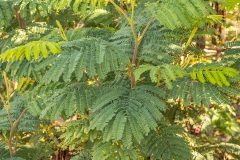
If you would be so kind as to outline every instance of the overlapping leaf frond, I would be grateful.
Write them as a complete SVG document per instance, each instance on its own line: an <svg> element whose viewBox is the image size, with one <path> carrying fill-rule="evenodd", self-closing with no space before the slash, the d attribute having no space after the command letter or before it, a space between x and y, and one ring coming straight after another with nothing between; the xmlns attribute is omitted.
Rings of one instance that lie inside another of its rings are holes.
<svg viewBox="0 0 240 160"><path fill-rule="evenodd" d="M28 61L25 59L21 61L16 61L8 62L4 68L3 70L8 73L11 78L16 81L21 81L19 80L23 77L29 78L32 78L37 81L39 82L41 77L40 72L37 72L36 69L37 64L33 60L29 61Z"/></svg>
<svg viewBox="0 0 240 160"><path fill-rule="evenodd" d="M25 77L29 78L30 77L39 82L41 77L42 77L43 73L45 73L47 68L53 64L55 64L58 59L60 59L60 58L52 56L51 56L46 59L43 58L43 54L39 54L41 53L41 49L39 45L32 47L36 43L32 43L31 45L30 43L30 48L34 49L34 48L38 50L32 50L28 53L30 57L30 61L24 59L20 61L15 61L14 57L21 53L19 50L19 52L15 52L16 54L10 59L14 59L14 61L9 61L6 65L2 66L4 70L10 74L12 79L18 81L21 77ZM65 33L69 41L71 41L76 40L80 38L84 38L95 37L101 39L108 40L111 35L113 34L112 31L106 29L94 28L80 28L82 29L77 29L73 30L73 29L66 31ZM50 34L49 35L42 38L43 41L46 42L56 45L58 43L54 43L62 40L61 35L57 35L55 31ZM10 54L6 55L8 59L12 56ZM12 49L15 51L18 51L17 47ZM74 53L73 53L72 58L76 55L76 50L74 55ZM23 52L22 56L26 56ZM51 52L51 49L46 52ZM26 40L29 38L27 35ZM22 35L18 35L20 36L15 38L18 38ZM67 54L65 54L65 59L67 55ZM1 42L5 42L6 41L1 41ZM6 43L9 42L7 40ZM68 54L72 54L72 53L68 53ZM38 58L37 60L36 62L36 58ZM5 50L5 48L2 49ZM24 47L25 49L25 44ZM9 47L11 46L6 46Z"/></svg>
<svg viewBox="0 0 240 160"><path fill-rule="evenodd" d="M185 79L179 79L179 81L178 82L174 82L173 89L169 92L169 96L170 100L171 98L175 99L179 97L180 99L184 101L184 106L187 106L192 104L196 105L200 105L202 104L207 107L208 106L213 103L222 104L231 104L230 100L228 96L231 96L235 97L239 96L239 87L238 87L234 85L230 85L229 87L225 86L220 87L213 85L209 83L204 83L206 84L196 81L194 81L188 78L183 78Z"/></svg>
<svg viewBox="0 0 240 160"><path fill-rule="evenodd" d="M83 28L72 29L65 31L66 36L69 41L77 40L83 38L88 38L92 37L97 38L101 39L100 38L104 40L109 41L111 37L114 33L114 32L108 29L101 28L87 27L81 27ZM56 36L56 33L52 33L55 34Z"/></svg>
<svg viewBox="0 0 240 160"><path fill-rule="evenodd" d="M16 1L14 2L14 6L19 7L21 12L21 14L24 18L30 15L31 16L36 15L34 14L39 14L43 17L45 17L57 11L60 11L65 10L71 8L74 12L78 12L80 11L86 14L87 11L90 10L94 10L94 9L103 7L104 3L104 1L102 0L98 1L94 0L66 0L37 0L33 2L29 0L22 0L20 1Z"/></svg>
<svg viewBox="0 0 240 160"><path fill-rule="evenodd" d="M0 48L3 53L0 57L2 70L6 71L10 79L18 81L19 88L30 81L25 79L32 78L35 85L20 93L15 94L23 94L24 98L11 98L11 115L14 122L26 107L28 111L24 115L15 131L23 133L37 131L41 119L54 121L60 117L67 121L59 128L51 128L58 133L52 137L55 142L47 141L39 146L39 138L36 147L26 148L19 146L16 157L29 158L23 154L28 151L32 152L30 156L39 159L43 159L54 154L53 148L57 150L66 149L76 155L75 159L91 159L95 160L106 159L139 159L144 158L169 160L176 159L191 159L192 155L188 145L182 133L184 128L174 125L176 120L166 108L170 107L174 100L174 107L184 106L208 106L212 104L232 104L231 99L238 99L240 95L239 81L240 77L238 72L234 68L239 67L239 41L228 45L233 49L227 49L219 65L189 66L189 61L180 67L183 58L202 54L203 52L187 39L199 42L199 38L208 35L216 38L215 30L205 23L220 23L222 16L216 14L209 1L201 0L163 0L113 1L121 8L115 9L111 2L104 6L104 0L10 0L15 3L4 10L15 10L20 14L26 29L13 36L7 34L0 43ZM0 112L0 135L8 134L11 126L6 112L4 108ZM0 27L6 27L11 18L18 20L13 16L7 15L1 8L7 2L3 0L4 4L0 4L0 15L3 19L0 23ZM34 27L26 27L33 21L45 21L52 26ZM239 156L239 146L232 144L228 144L227 148ZM128 68L133 51L137 51L136 63ZM53 28L56 18L64 25L59 29ZM135 77L127 76L127 69L130 74L130 68L134 70ZM161 125L168 119L172 119L172 125ZM182 117L187 115L176 114L181 119L177 122L183 125ZM5 150L4 145L0 142L0 155ZM117 14L126 14L130 19L125 19ZM196 34L190 34L193 27L197 32ZM137 82L135 86L130 86L133 81ZM135 29L137 38L132 36ZM136 2L133 7L129 7L132 2ZM45 32L53 31L45 37ZM223 148L223 144L219 144L218 148ZM148 76L145 81L142 76ZM156 82L158 87L153 87Z"/></svg>
<svg viewBox="0 0 240 160"><path fill-rule="evenodd" d="M38 127L41 122L38 118L31 116L27 111L23 116L18 125L16 129L17 131L32 132L37 131L38 129ZM19 98L15 98L11 103L11 105L10 112L12 117L13 123L19 117L23 110L26 105L26 101L21 97L17 97ZM11 126L10 125L8 115L5 108L4 108L0 110L0 129L3 131L10 131Z"/></svg>
<svg viewBox="0 0 240 160"><path fill-rule="evenodd" d="M69 85L69 86L62 89L55 90L53 95L52 95L48 98L44 100L46 107L47 108L41 109L38 105L32 106L32 111L36 110L33 108L38 107L40 111L40 117L44 117L45 115L49 115L52 121L56 120L59 116L64 116L69 117L74 115L74 113L79 113L82 115L86 114L89 110L93 103L96 98L96 94L98 93L99 88L90 87L86 85L79 83L74 83L76 84Z"/></svg>
<svg viewBox="0 0 240 160"><path fill-rule="evenodd" d="M49 25L46 24L46 22L36 22L32 24L28 26L27 26L25 30L21 29L17 29L13 31L8 32L3 36L1 37L0 46L1 53L3 53L7 50L18 46L24 45L30 41L35 41L39 40L42 36L44 36L49 33L52 29ZM48 41L47 39L46 41Z"/></svg>
<svg viewBox="0 0 240 160"><path fill-rule="evenodd" d="M240 41L234 41L236 42L231 42L226 44L225 47L228 48L224 53L225 53L222 58L222 62L227 66L234 67L238 69L240 68Z"/></svg>
<svg viewBox="0 0 240 160"><path fill-rule="evenodd" d="M4 27L8 26L10 22L13 18L14 11L11 7L11 3L12 5L11 1L3 1L1 0L0 3L0 20L1 18L0 25L0 34L3 30L3 26Z"/></svg>
<svg viewBox="0 0 240 160"><path fill-rule="evenodd" d="M191 1L185 0L179 0L175 1L171 0L165 0L161 2L149 3L147 6L147 10L152 13L152 16L156 18L159 22L167 28L172 29L172 30L178 28L184 27L185 28L190 28L195 24L193 23L198 23L198 20L204 17L208 17L210 13L214 13L214 11L206 1L200 0L195 0Z"/></svg>
<svg viewBox="0 0 240 160"><path fill-rule="evenodd" d="M5 142L1 140L0 143L0 152L1 156L0 160L3 160L10 157L9 152L8 154L8 149L6 147L6 143Z"/></svg>
<svg viewBox="0 0 240 160"><path fill-rule="evenodd" d="M164 91L154 87L150 86L140 86L130 90L126 88L119 86L120 87L114 86L115 87L107 88L103 89L103 92L98 95L102 95L95 100L91 110L92 114L92 119L90 123L90 129L96 129L102 131L104 131L103 140L108 142L112 139L115 141L122 140L126 147L130 147L132 144L134 139L138 142L142 140L151 130L156 128L158 122L162 117L161 111L165 111L166 107L165 103L159 98L164 96Z"/></svg>
<svg viewBox="0 0 240 160"><path fill-rule="evenodd" d="M158 85L162 79L166 84L169 89L172 89L172 85L171 81L176 81L176 80L179 76L180 78L185 77L183 76L187 74L186 73L181 67L167 64L165 64L160 66L140 65L134 72L136 80L139 80L141 75L142 74L147 71L150 71L150 77L152 81L152 82L156 83L157 81Z"/></svg>
<svg viewBox="0 0 240 160"><path fill-rule="evenodd" d="M28 0L11 0L9 1L1 1L0 10L1 10L0 15L1 20L0 25L1 26L0 31L3 31L3 27L7 27L10 28L10 22L14 20L17 21L17 17L14 17L15 11L20 14L21 18L29 22L36 21L39 16L49 18L47 19L53 21L56 19L61 19L58 12L68 15L69 19L63 21L64 25L66 26L79 18L79 15L83 16L85 21L108 24L111 23L114 18L113 14L108 13L108 11L104 10L107 14L98 14L90 13L98 9L103 9L105 1L103 0L98 1L94 0L57 0L38 0L34 1Z"/></svg>
<svg viewBox="0 0 240 160"><path fill-rule="evenodd" d="M158 159L171 160L175 159L177 160L190 159L192 158L192 154L189 146L187 142L182 136L182 128L179 126L173 126L175 125L169 126L165 126L163 125L158 128L158 130L152 132L147 136L146 136L144 141L140 148L145 155L148 156L154 157L154 159Z"/></svg>
<svg viewBox="0 0 240 160"><path fill-rule="evenodd" d="M51 65L50 69L47 71L42 79L42 83L48 84L52 81L57 82L61 76L65 82L71 81L71 77L74 77L79 80L85 75L93 79L96 75L101 79L105 78L109 72L114 71L126 70L126 65L129 61L128 57L121 52L121 48L101 39L93 38L84 38L82 39L76 40L68 42L62 45L63 51L61 55L54 57L52 63L46 64L47 66L38 67L38 70L42 69L42 67L46 67Z"/></svg>
<svg viewBox="0 0 240 160"><path fill-rule="evenodd" d="M226 77L232 77L237 76L239 75L238 71L233 68L227 67L205 67L201 68L193 68L191 72L190 71L190 75L193 80L197 80L201 82L201 83L205 83L207 81L214 85L216 84L221 87L224 85L226 86L230 86L230 82L228 81Z"/></svg>
<svg viewBox="0 0 240 160"><path fill-rule="evenodd" d="M107 10L102 9L98 9L94 11L95 12L89 13L89 14L85 16L84 20L88 23L98 24L108 26L106 25L110 25L113 22L116 17L115 15L114 17L114 14L107 11Z"/></svg>
<svg viewBox="0 0 240 160"><path fill-rule="evenodd" d="M45 59L46 58L47 58L49 53L54 54L60 53L61 52L61 48L60 47L57 43L53 42L43 41L33 41L31 42L30 42L25 45L13 48L6 51L0 55L0 59L3 61L7 61L22 60L25 56L27 60L33 59L32 58L33 56L35 60L39 59L39 54L41 53Z"/></svg>
<svg viewBox="0 0 240 160"><path fill-rule="evenodd" d="M156 20L154 20L148 29L143 38L139 47L139 51L138 56L141 61L151 63L155 65L159 65L159 63L171 63L173 59L172 53L177 54L181 53L181 47L180 41L186 41L186 37L182 37L182 35L187 34L183 32L189 32L182 29L176 31L172 31L163 27L161 23ZM128 25L123 22L125 25L121 25L120 29L115 32L111 38L111 42L117 45L122 47L125 54L130 54L133 52L134 44L134 40L132 36L131 29ZM141 12L139 12L135 19L134 23L137 31L137 33L141 33L144 29L151 18L151 15L143 11Z"/></svg>
<svg viewBox="0 0 240 160"><path fill-rule="evenodd" d="M99 132L95 130L88 130L89 122L87 119L82 119L80 120L76 120L67 122L66 125L64 133L60 136L60 139L62 139L60 146L64 149L74 150L75 148L81 146L79 147L85 146L85 142L86 143L89 141L94 142L94 140L98 138L99 134Z"/></svg>
<svg viewBox="0 0 240 160"><path fill-rule="evenodd" d="M114 33L115 34L111 37L110 41L114 44L118 45L119 46L124 50L122 51L126 54L128 54L132 53L132 48L134 45L134 41L131 35L132 34L128 34L131 32L131 28L127 26L125 27L121 27L121 29L120 29Z"/></svg>
<svg viewBox="0 0 240 160"><path fill-rule="evenodd" d="M120 145L116 143L112 144L111 142L107 142L103 143L104 142L99 142L95 144L93 148L92 159L94 160L98 160L100 159L105 160L118 159L116 160L131 159L138 159L139 156L137 151L132 147L128 149L124 148Z"/></svg>
<svg viewBox="0 0 240 160"><path fill-rule="evenodd" d="M177 31L173 31L166 29L159 24L159 22L155 20L149 28L144 37L139 47L139 56L142 61L150 63L156 65L158 65L162 63L171 63L173 59L173 57L171 54L175 55L180 53L181 49L181 44L179 43L181 40L181 35L182 35L184 31L182 30Z"/></svg>

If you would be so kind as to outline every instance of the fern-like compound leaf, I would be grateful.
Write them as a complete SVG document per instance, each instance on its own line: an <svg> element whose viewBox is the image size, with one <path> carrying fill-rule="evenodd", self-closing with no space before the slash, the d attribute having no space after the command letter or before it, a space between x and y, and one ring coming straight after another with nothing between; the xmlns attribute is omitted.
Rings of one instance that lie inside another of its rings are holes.
<svg viewBox="0 0 240 160"><path fill-rule="evenodd" d="M209 4L202 0L198 1L198 3L197 3L193 1L189 2L188 0L164 0L160 2L150 3L148 3L147 8L148 11L162 24L167 28L172 29L180 28L182 27L189 28L194 25L194 21L195 22L202 18L206 17L211 13L215 13L213 9L209 7ZM208 11L210 12L205 12Z"/></svg>
<svg viewBox="0 0 240 160"><path fill-rule="evenodd" d="M143 142L140 147L140 151L141 149L145 155L145 156L149 156L153 157L157 159L163 159L167 160L178 159L176 160L185 159L190 159L192 156L190 148L186 140L181 136L182 132L182 128L178 126L160 126L157 130L152 132L147 136L145 138Z"/></svg>
<svg viewBox="0 0 240 160"><path fill-rule="evenodd" d="M85 115L92 105L92 102L96 99L95 95L99 92L97 88L91 88L88 86L84 84L80 83L76 83L67 86L62 89L48 89L49 90L42 93L38 93L36 89L27 94L29 99L29 103L28 106L31 114L35 116L45 117L46 118L51 120L52 121L56 120L59 116L65 116L70 117L77 113L84 115ZM46 90L47 88L46 86L39 87ZM29 94L32 94L31 97Z"/></svg>
<svg viewBox="0 0 240 160"><path fill-rule="evenodd" d="M46 58L47 58L49 53L55 54L61 52L60 46L56 43L55 42L41 41L32 41L22 46L16 47L12 49L10 49L6 51L0 55L0 59L3 61L9 61L22 60L25 54L26 59L29 60L33 57L36 59L39 58L39 53L42 53L43 57ZM47 46L50 51L50 52L47 50Z"/></svg>
<svg viewBox="0 0 240 160"><path fill-rule="evenodd" d="M191 81L193 80L186 78L182 78L184 79L179 79L178 81L173 83L173 88L175 88L168 93L170 100L171 98L176 99L178 96L184 102L184 106L187 106L192 104L197 106L201 105L201 102L206 107L213 103L215 103L219 105L224 104L229 104L231 103L228 96L236 97L239 96L239 87L233 86L235 85L226 86L222 86L214 85L210 83L203 83L196 81Z"/></svg>
<svg viewBox="0 0 240 160"><path fill-rule="evenodd" d="M16 127L16 131L30 132L34 132L38 130L38 127L41 122L37 117L33 117L29 112L25 112L23 116L20 120ZM12 118L13 123L14 122L18 119L20 115L23 111L26 104L26 99L23 97L15 97L15 99L10 103L11 107L10 110ZM0 130L5 131L10 131L11 129L10 123L8 119L8 113L7 113L5 108L2 108L0 111Z"/></svg>
<svg viewBox="0 0 240 160"><path fill-rule="evenodd" d="M119 159L123 160L138 159L139 156L137 152L133 147L129 148L128 149L121 146L121 144L113 143L109 142L101 143L103 142L98 142L94 145L93 150L94 150L92 154L93 157L92 158L93 160L97 160L101 159L104 160Z"/></svg>
<svg viewBox="0 0 240 160"><path fill-rule="evenodd" d="M191 72L190 73L190 77L195 80L197 80L196 79L202 83L205 83L206 81L210 82L210 83L215 85L216 84L221 87L224 85L229 87L230 83L226 77L234 77L239 75L239 73L234 68L226 67L214 67L208 66L210 67L204 67L197 69L199 68L193 68Z"/></svg>
<svg viewBox="0 0 240 160"><path fill-rule="evenodd" d="M9 26L10 23L13 18L14 12L14 11L11 6L12 4L12 2L10 1L1 1L0 6L0 20L1 18L0 25L0 32L4 31L3 30L3 27L5 27Z"/></svg>
<svg viewBox="0 0 240 160"><path fill-rule="evenodd" d="M177 66L169 65L170 64L166 64L159 66L141 65L134 71L135 79L138 80L139 80L142 73L143 74L145 72L150 70L150 77L152 81L153 82L155 83L161 81L159 80L163 80L165 82L169 89L172 89L172 82L170 81L176 81L177 77L182 78L186 73L181 67Z"/></svg>
<svg viewBox="0 0 240 160"><path fill-rule="evenodd" d="M124 132L120 132L118 131L123 131L125 127L127 119L127 118L128 117L124 116L124 112L123 111L119 113L118 114L115 119L112 128L113 126L112 131L113 137L116 137L116 140L118 140L122 139L123 133Z"/></svg>
<svg viewBox="0 0 240 160"><path fill-rule="evenodd" d="M115 141L122 140L126 147L130 147L132 138L135 138L136 141L141 141L144 135L146 135L153 129L157 126L157 122L162 119L162 115L161 111L165 111L166 107L165 103L160 99L162 90L156 88L151 86L146 86L142 87L136 87L131 90L123 87L111 88L106 88L100 94L101 96L94 103L91 110L92 114L92 119L90 123L90 129L94 129L101 130L109 133L104 136L104 141L109 141L111 134L111 139Z"/></svg>
<svg viewBox="0 0 240 160"><path fill-rule="evenodd" d="M93 79L96 75L101 79L105 78L109 72L114 71L125 70L127 64L129 60L127 55L121 54L121 50L119 47L115 46L108 42L100 39L91 37L92 38L85 38L68 42L61 45L63 49L62 54L54 57L53 63L48 63L50 64L45 63L45 66L42 65L41 67L51 67L45 74L42 79L42 83L49 84L51 81L56 82L62 77L65 82L68 82L74 77L81 81L83 75L86 75ZM41 68L37 68L40 70Z"/></svg>

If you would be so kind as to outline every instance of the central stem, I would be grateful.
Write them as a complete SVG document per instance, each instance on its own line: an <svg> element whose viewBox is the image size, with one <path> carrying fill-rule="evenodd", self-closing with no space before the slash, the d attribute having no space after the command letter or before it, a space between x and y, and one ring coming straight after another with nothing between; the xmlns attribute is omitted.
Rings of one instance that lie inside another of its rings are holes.
<svg viewBox="0 0 240 160"><path fill-rule="evenodd" d="M144 35L148 29L150 25L154 19L155 18L151 18L144 29L141 35L139 36L137 36L134 25L134 14L135 4L135 0L133 0L131 1L132 11L131 18L128 17L128 16L123 9L116 4L113 0L109 0L109 1L127 20L128 21L132 31L135 44L133 53L132 60L131 64L129 68L130 73L129 75L131 82L131 88L134 88L136 84L135 82L134 69L135 63L137 56L138 49Z"/></svg>

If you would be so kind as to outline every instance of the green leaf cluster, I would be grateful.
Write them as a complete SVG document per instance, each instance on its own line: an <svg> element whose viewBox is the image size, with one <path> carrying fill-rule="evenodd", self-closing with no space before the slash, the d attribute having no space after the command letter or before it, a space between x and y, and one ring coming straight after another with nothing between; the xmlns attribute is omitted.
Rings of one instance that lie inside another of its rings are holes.
<svg viewBox="0 0 240 160"><path fill-rule="evenodd" d="M181 160L207 158L222 159L220 152L226 152L235 158L239 158L239 143L237 110L239 106L240 89L239 85L240 41L231 42L226 44L222 54L219 59L209 58L199 44L205 41L204 36L220 40L220 33L213 26L219 26L223 23L222 17L213 7L217 2L227 5L227 0L206 1L202 0L142 0L134 1L110 0L106 1L88 0L16 0L0 1L0 51L0 69L4 76L0 78L0 157L5 159L10 158L9 150L13 159L47 159L55 157L64 159L68 156L74 159L110 160L114 159L125 160L159 159L168 160L177 159Z"/></svg>
<svg viewBox="0 0 240 160"><path fill-rule="evenodd" d="M164 65L158 66L143 65L139 66L140 67L136 69L134 74L135 74L136 81L137 80L139 80L141 75L142 74L147 71L150 71L149 74L151 81L155 83L158 82L158 85L162 79L166 84L169 90L173 88L171 80L172 81L177 81L175 80L179 77L181 78L185 76L186 75L186 71L184 71L181 67L167 64Z"/></svg>
<svg viewBox="0 0 240 160"><path fill-rule="evenodd" d="M216 84L221 87L224 85L226 86L230 86L230 82L228 81L226 77L231 77L238 76L239 74L237 70L233 68L227 67L206 67L202 68L193 68L191 72L190 71L190 75L193 80L197 80L201 82L201 83L205 83L207 81L214 85Z"/></svg>
<svg viewBox="0 0 240 160"><path fill-rule="evenodd" d="M22 60L25 56L27 60L30 60L33 56L35 60L39 59L39 55L41 53L45 59L46 58L47 58L49 53L48 53L50 50L50 53L55 54L62 52L60 47L57 43L44 41L32 41L34 42L29 42L29 43L22 46L16 47L8 50L1 54L0 59L3 61L18 60ZM47 48L48 46L48 50Z"/></svg>

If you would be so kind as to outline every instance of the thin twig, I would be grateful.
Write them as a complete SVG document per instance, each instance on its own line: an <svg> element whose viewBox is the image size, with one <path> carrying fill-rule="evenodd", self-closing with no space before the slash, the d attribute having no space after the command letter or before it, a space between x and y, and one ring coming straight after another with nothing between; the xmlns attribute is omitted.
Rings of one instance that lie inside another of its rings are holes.
<svg viewBox="0 0 240 160"><path fill-rule="evenodd" d="M133 22L134 16L134 12L135 4L135 0L131 0L131 4L132 10L131 19Z"/></svg>
<svg viewBox="0 0 240 160"><path fill-rule="evenodd" d="M9 121L11 126L10 135L8 142L8 145L11 157L15 156L14 155L14 150L12 148L12 141L13 135L14 127L11 115L10 110L10 103L9 105L8 103L9 107L5 107L7 112Z"/></svg>
<svg viewBox="0 0 240 160"><path fill-rule="evenodd" d="M16 128L19 122L23 116L24 114L27 110L27 108L25 108L22 112L18 118L13 124L13 122L9 122L11 123L11 127L9 141L9 148L11 155L11 157L13 157L15 153L16 150L12 150L12 142L15 128ZM9 114L9 120L12 121L11 117L10 112L8 112ZM11 150L10 148L11 146ZM16 144L15 145L16 147Z"/></svg>
<svg viewBox="0 0 240 160"><path fill-rule="evenodd" d="M131 27L135 42L136 44L137 40L137 35L135 31L135 28L133 22L134 17L132 13L132 15L131 19L127 16L126 12L120 7L112 0L109 0L109 2L113 4L116 9L126 18L129 23ZM134 7L131 8L134 9ZM134 13L134 11L131 12Z"/></svg>
<svg viewBox="0 0 240 160"><path fill-rule="evenodd" d="M140 37L141 37L141 39L142 41L142 39L149 27L152 22L153 22L154 18L152 17L147 24L142 33ZM141 42L141 41L140 41L140 42Z"/></svg>
<svg viewBox="0 0 240 160"><path fill-rule="evenodd" d="M135 41L135 45L132 59L132 66L133 68L136 60L138 49L139 46L143 38L143 37L148 29L150 25L154 19L155 18L151 18L144 29L141 35L136 40L134 36ZM134 88L136 83L135 81L135 77L133 71L134 71L132 67L131 72L131 88ZM140 60L139 63L138 62L137 67L140 65Z"/></svg>
<svg viewBox="0 0 240 160"><path fill-rule="evenodd" d="M25 108L22 112L18 118L14 123L14 127L15 129L17 125L27 110L27 108Z"/></svg>
<svg viewBox="0 0 240 160"><path fill-rule="evenodd" d="M150 25L154 19L153 17L152 17L147 24L144 29L141 35L136 39L135 40L135 46L133 55L132 60L132 64L135 64L135 62L137 54L138 48L143 38L143 37L148 29Z"/></svg>
<svg viewBox="0 0 240 160"><path fill-rule="evenodd" d="M100 82L98 80L96 76L94 76L94 79L98 85L98 86L102 88L102 86Z"/></svg>
<svg viewBox="0 0 240 160"><path fill-rule="evenodd" d="M13 123L10 111L10 85L9 83L5 72L2 73L3 75L6 86L6 101L5 101L3 96L1 94L0 96L1 100L4 104L4 106L7 112L9 121L11 126L11 130L12 130L13 127L14 129L13 124ZM10 132L10 136L8 141L8 145L11 158L12 157L14 156L14 151L12 147L12 140L11 131Z"/></svg>
<svg viewBox="0 0 240 160"><path fill-rule="evenodd" d="M119 12L123 14L123 16L128 20L129 24L131 20L130 19L122 8L117 5L114 1L110 0L108 1L114 5L114 6Z"/></svg>

